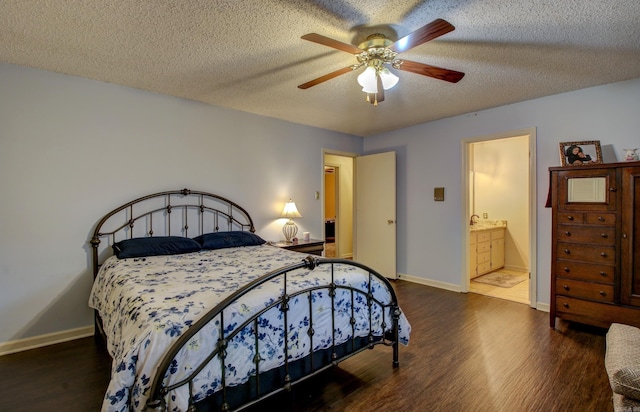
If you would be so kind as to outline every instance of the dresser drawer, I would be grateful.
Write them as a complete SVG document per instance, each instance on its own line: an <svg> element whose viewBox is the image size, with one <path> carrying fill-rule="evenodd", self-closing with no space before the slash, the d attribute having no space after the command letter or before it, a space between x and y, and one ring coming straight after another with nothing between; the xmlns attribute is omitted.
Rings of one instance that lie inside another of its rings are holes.
<svg viewBox="0 0 640 412"><path fill-rule="evenodd" d="M478 243L482 242L486 242L491 240L491 235L489 231L480 231L477 235L477 241Z"/></svg>
<svg viewBox="0 0 640 412"><path fill-rule="evenodd" d="M616 215L613 213L586 213L586 217L585 221L587 224L600 225L615 226L616 220Z"/></svg>
<svg viewBox="0 0 640 412"><path fill-rule="evenodd" d="M564 296L557 296L555 300L556 304L556 312L557 316L570 320L589 324L601 327L609 327L612 322L619 322L624 318L621 313L624 309L608 303L590 301L577 299Z"/></svg>
<svg viewBox="0 0 640 412"><path fill-rule="evenodd" d="M491 242L482 242L477 244L477 252L478 254L482 253L489 252L491 248Z"/></svg>
<svg viewBox="0 0 640 412"><path fill-rule="evenodd" d="M558 242L557 247L557 258L560 259L573 260L587 262L592 262L602 264L607 264L611 265L615 264L615 250L613 246L604 246L573 244L572 243Z"/></svg>
<svg viewBox="0 0 640 412"><path fill-rule="evenodd" d="M586 263L557 259L555 266L555 275L559 277L613 284L615 279L615 266L603 265L599 265L591 263Z"/></svg>
<svg viewBox="0 0 640 412"><path fill-rule="evenodd" d="M478 264L477 268L477 272L479 275L482 274L489 272L491 269L491 263L492 262L488 261L481 264Z"/></svg>
<svg viewBox="0 0 640 412"><path fill-rule="evenodd" d="M587 224L600 225L615 226L616 218L615 213L582 212L577 211L575 212L557 212L557 220L558 224Z"/></svg>
<svg viewBox="0 0 640 412"><path fill-rule="evenodd" d="M477 254L477 263L478 265L482 264L486 262L490 262L491 258L491 254L490 251L488 251L486 252Z"/></svg>
<svg viewBox="0 0 640 412"><path fill-rule="evenodd" d="M586 221L584 217L585 213L581 212L557 212L557 220L559 224L568 223L578 224L582 224Z"/></svg>
<svg viewBox="0 0 640 412"><path fill-rule="evenodd" d="M563 242L589 243L593 244L614 245L615 243L615 227L604 227L573 225L563 225L558 225L557 236L558 241Z"/></svg>
<svg viewBox="0 0 640 412"><path fill-rule="evenodd" d="M585 282L568 279L558 278L556 281L556 294L572 297L612 303L614 300L614 292L613 285Z"/></svg>

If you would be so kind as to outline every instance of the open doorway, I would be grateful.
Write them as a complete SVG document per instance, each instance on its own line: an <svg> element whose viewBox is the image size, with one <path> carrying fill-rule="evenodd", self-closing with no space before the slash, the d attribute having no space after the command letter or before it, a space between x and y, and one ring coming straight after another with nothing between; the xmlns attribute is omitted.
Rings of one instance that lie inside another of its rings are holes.
<svg viewBox="0 0 640 412"><path fill-rule="evenodd" d="M323 221L325 245L325 257L333 257L347 259L353 259L353 229L354 185L354 157L347 155L324 153L323 158L324 177L323 204Z"/></svg>
<svg viewBox="0 0 640 412"><path fill-rule="evenodd" d="M334 166L324 165L324 209L325 257L337 257L336 250L336 230L335 230L337 214L336 209L336 205L339 204L339 166Z"/></svg>
<svg viewBox="0 0 640 412"><path fill-rule="evenodd" d="M465 192L466 204L463 224L466 262L463 278L464 291L482 294L536 306L535 234L535 128L497 135L487 136L466 140L463 145L465 164Z"/></svg>

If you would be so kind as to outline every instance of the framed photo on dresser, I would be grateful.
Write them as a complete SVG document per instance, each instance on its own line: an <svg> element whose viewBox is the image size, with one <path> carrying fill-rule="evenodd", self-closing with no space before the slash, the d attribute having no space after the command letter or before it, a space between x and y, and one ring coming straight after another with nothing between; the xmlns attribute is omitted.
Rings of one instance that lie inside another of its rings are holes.
<svg viewBox="0 0 640 412"><path fill-rule="evenodd" d="M563 142L559 143L560 158L562 166L597 164L603 163L600 141L577 141L573 142Z"/></svg>

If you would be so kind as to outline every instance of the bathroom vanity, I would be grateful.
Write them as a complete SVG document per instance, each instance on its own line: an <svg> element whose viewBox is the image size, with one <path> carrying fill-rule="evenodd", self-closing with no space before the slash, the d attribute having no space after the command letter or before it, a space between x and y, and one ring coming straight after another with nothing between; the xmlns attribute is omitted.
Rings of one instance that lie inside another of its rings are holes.
<svg viewBox="0 0 640 412"><path fill-rule="evenodd" d="M506 225L506 221L494 221L490 222L482 222L472 225L470 229L470 261L469 275L471 279L498 269L504 267L505 258L504 251L504 242Z"/></svg>
<svg viewBox="0 0 640 412"><path fill-rule="evenodd" d="M620 163L549 168L551 176L552 239L551 296L550 325L554 328L557 318L608 328L614 322L640 326L640 162Z"/></svg>

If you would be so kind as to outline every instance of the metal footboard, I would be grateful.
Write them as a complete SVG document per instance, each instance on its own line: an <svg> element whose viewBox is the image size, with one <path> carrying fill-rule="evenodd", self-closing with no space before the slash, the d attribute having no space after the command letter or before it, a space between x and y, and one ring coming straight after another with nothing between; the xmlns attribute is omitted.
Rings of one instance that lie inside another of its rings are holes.
<svg viewBox="0 0 640 412"><path fill-rule="evenodd" d="M220 358L221 376L221 389L215 393L220 399L220 410L225 411L231 410L227 392L225 359L232 348L227 345L238 333L253 325L255 344L255 374L248 384L254 385L252 391L256 396L243 402L238 406L234 406L234 410L241 410L279 392L291 390L292 385L300 382L363 350L381 344L393 347L392 367L399 366L398 357L399 323L400 313L395 292L387 279L375 271L359 263L342 259L328 259L309 256L299 263L280 268L257 279L238 290L210 311L183 333L166 354L155 373L147 409L162 411L167 410L167 398L173 391L186 385L189 389L189 411L196 411L193 386L193 382L197 375L216 357ZM258 326L261 316L274 307L282 311L285 342L283 346L284 365L282 365L284 377L277 388L265 391L261 388ZM307 333L311 342L309 358L310 370L302 376L291 377L288 350L289 325L287 320L290 299L306 295L309 300L309 324L306 330L298 329L299 333ZM165 379L179 351L204 327L215 319L219 322L220 338L216 346L201 364L193 368L189 375L180 381L167 385ZM283 293L241 324L230 330L224 318L224 309L259 286L275 279L282 281ZM333 333L329 362L318 362L314 365L314 324L311 298L313 291L326 290L331 298L331 314ZM339 354L336 346L335 331L336 308L335 303L336 290L347 290L351 297L351 342L346 345L342 344ZM287 275L297 269L305 268L311 270L324 265L330 265L330 283L323 285L319 285L294 291L287 291ZM368 290L364 291L348 285L335 284L334 269L336 265L349 265L358 267L368 273ZM365 345L356 344L355 327L354 300L365 298L369 309L369 331ZM371 290L374 279L389 291L389 302L383 302L375 298ZM382 311L381 335L374 333L372 314L376 305Z"/></svg>

